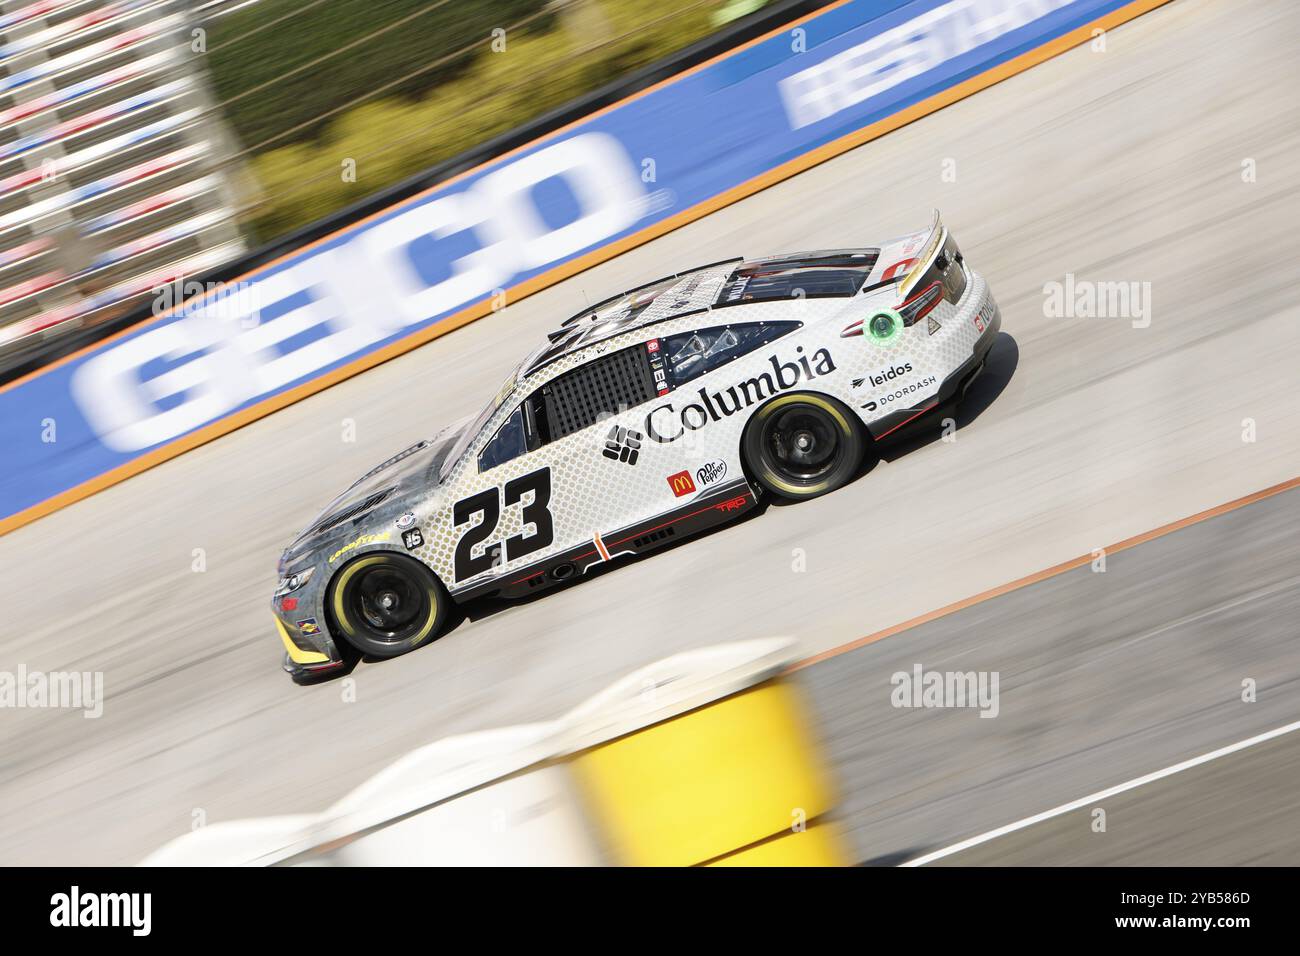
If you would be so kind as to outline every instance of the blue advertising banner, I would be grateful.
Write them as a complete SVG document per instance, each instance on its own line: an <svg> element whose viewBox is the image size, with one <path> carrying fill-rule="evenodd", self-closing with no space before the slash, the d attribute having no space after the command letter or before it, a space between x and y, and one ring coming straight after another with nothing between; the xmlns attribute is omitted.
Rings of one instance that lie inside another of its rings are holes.
<svg viewBox="0 0 1300 956"><path fill-rule="evenodd" d="M0 531L17 526L47 501L97 484L222 421L450 319L461 310L609 244L640 233L796 159L1119 9L1154 5L1121 0L856 0L833 8L440 186L257 272L181 314L167 314L0 392Z"/></svg>

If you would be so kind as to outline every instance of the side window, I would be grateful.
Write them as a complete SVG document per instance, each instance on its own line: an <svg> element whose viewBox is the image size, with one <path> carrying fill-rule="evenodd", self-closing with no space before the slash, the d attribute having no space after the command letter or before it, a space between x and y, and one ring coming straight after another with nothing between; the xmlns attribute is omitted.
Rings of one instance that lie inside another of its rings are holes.
<svg viewBox="0 0 1300 956"><path fill-rule="evenodd" d="M664 340L664 351L668 359L670 382L675 387L716 369L800 327L802 322L778 322L750 323L708 328L670 336Z"/></svg>
<svg viewBox="0 0 1300 956"><path fill-rule="evenodd" d="M529 451L528 433L525 417L525 408L522 404L506 420L479 454L478 463L479 471L484 472L507 462Z"/></svg>

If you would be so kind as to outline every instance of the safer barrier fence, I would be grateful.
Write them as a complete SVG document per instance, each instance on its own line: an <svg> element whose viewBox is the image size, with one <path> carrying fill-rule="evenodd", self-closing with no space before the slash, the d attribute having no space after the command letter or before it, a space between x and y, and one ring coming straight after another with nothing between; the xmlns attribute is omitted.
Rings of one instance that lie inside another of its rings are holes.
<svg viewBox="0 0 1300 956"><path fill-rule="evenodd" d="M824 10L270 263L180 312L168 313L0 390L0 532L7 531L487 313L502 289L511 302L1047 58L1167 0L852 0Z"/></svg>

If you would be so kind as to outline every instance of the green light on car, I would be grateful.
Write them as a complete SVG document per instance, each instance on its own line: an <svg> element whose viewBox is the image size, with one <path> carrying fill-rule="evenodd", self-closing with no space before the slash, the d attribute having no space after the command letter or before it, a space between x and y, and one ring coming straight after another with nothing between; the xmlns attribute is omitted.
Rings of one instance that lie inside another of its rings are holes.
<svg viewBox="0 0 1300 956"><path fill-rule="evenodd" d="M884 344L892 340L903 327L903 319L898 311L891 309L882 309L872 314L866 323L868 332L871 338L879 343Z"/></svg>

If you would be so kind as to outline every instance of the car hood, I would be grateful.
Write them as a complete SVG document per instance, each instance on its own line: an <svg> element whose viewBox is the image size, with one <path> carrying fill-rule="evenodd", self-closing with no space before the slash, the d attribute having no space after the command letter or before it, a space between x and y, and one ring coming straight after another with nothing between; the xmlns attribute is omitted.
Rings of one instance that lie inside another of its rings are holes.
<svg viewBox="0 0 1300 956"><path fill-rule="evenodd" d="M439 473L446 458L470 423L468 418L444 429L432 438L418 442L386 460L364 474L326 506L295 539L282 555L280 561L281 574L304 555L355 533L358 525L409 501L414 494L431 490L439 484Z"/></svg>

